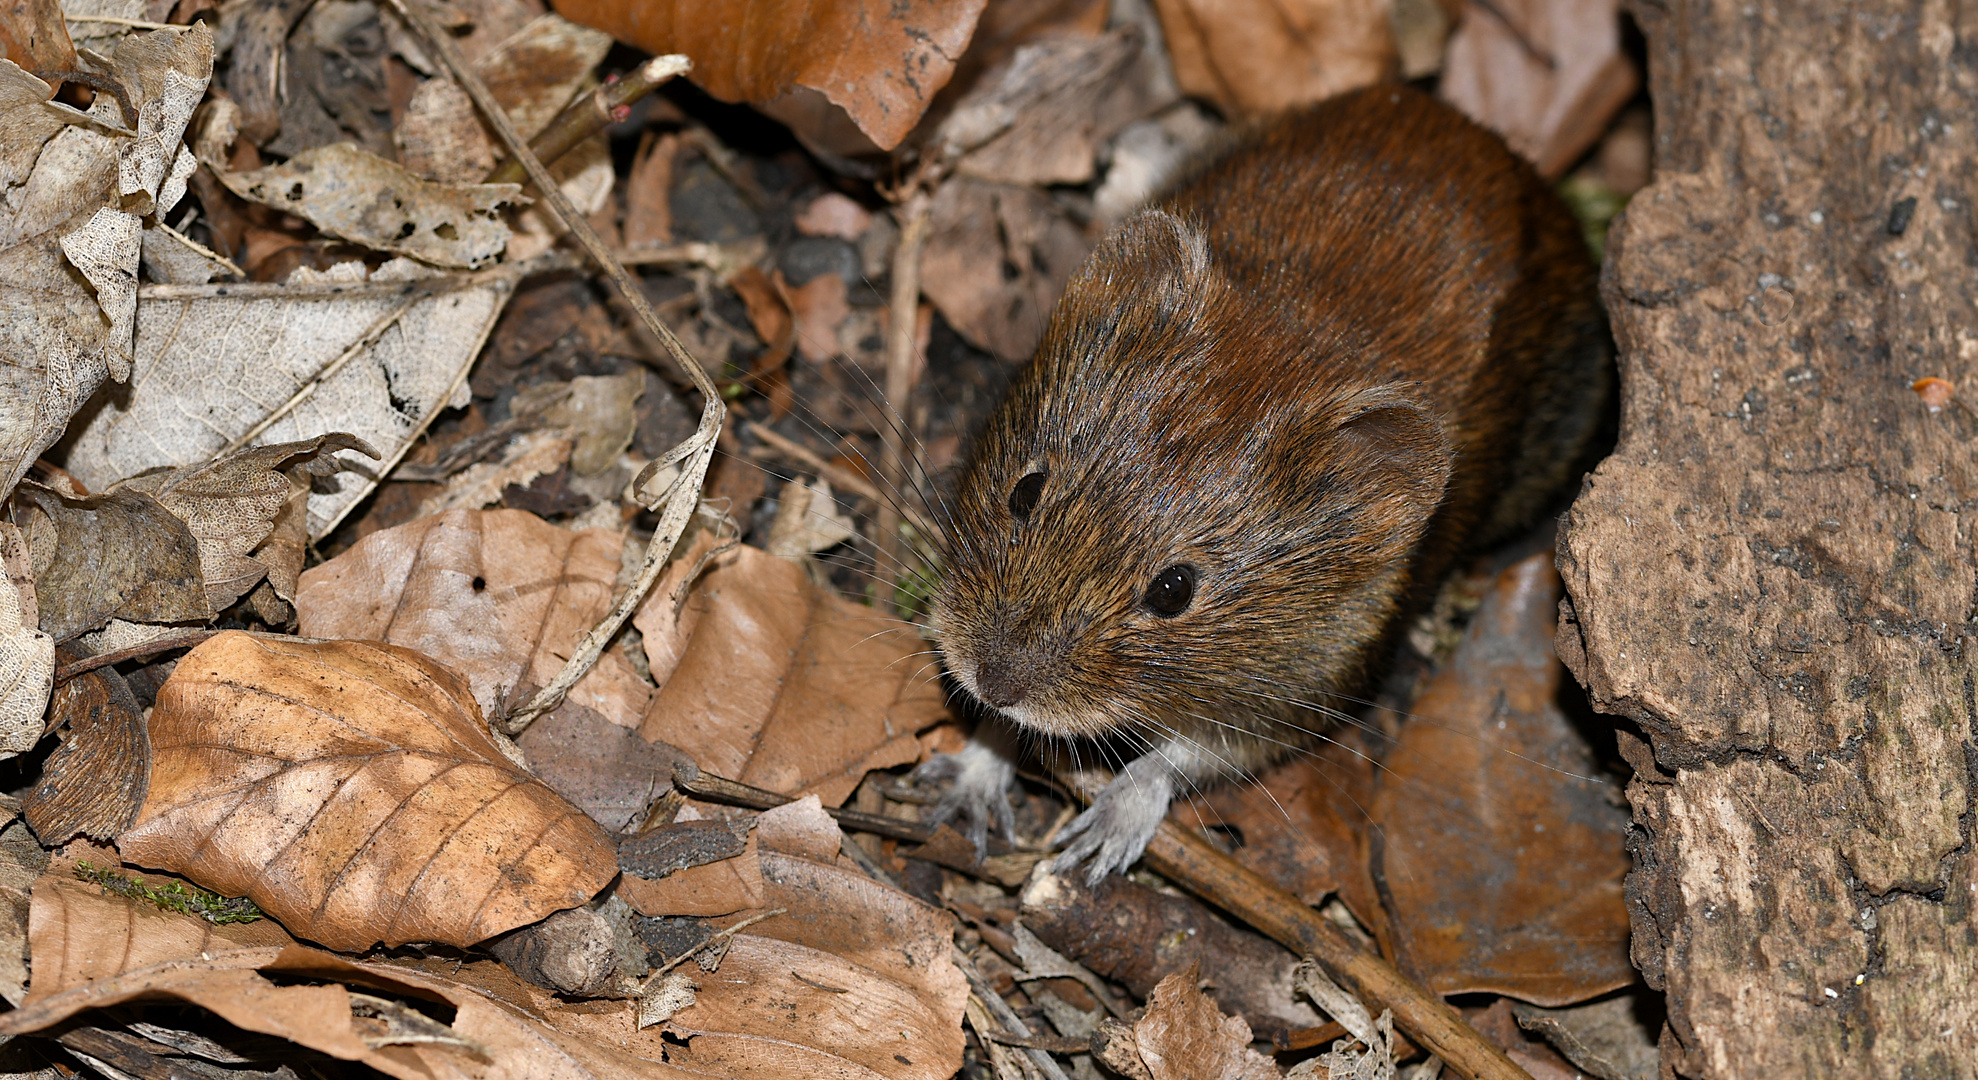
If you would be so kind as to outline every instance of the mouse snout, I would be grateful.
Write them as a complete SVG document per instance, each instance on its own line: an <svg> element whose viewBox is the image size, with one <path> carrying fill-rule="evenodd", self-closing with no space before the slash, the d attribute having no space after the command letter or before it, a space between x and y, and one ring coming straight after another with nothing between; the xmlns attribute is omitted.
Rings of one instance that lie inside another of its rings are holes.
<svg viewBox="0 0 1978 1080"><path fill-rule="evenodd" d="M993 653L978 664L975 677L977 695L987 704L998 709L1008 709L1023 702L1032 688L1010 656Z"/></svg>

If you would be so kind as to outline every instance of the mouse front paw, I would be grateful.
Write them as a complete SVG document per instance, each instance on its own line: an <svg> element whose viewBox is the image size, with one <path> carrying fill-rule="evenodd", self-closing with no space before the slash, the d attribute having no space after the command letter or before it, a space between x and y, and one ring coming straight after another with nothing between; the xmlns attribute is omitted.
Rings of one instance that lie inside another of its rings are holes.
<svg viewBox="0 0 1978 1080"><path fill-rule="evenodd" d="M1109 873L1122 872L1139 859L1167 813L1173 790L1166 777L1134 777L1122 772L1100 794L1091 806L1065 827L1058 838L1061 843L1069 842L1051 866L1054 873L1068 874L1082 863L1087 863L1086 884L1096 887Z"/></svg>
<svg viewBox="0 0 1978 1080"><path fill-rule="evenodd" d="M993 747L972 741L958 753L936 755L912 771L908 778L915 784L948 782L947 788L922 822L930 826L953 822L974 847L978 861L986 855L989 830L993 827L1000 838L1011 840L1015 823L1007 792L1015 777L1015 764Z"/></svg>

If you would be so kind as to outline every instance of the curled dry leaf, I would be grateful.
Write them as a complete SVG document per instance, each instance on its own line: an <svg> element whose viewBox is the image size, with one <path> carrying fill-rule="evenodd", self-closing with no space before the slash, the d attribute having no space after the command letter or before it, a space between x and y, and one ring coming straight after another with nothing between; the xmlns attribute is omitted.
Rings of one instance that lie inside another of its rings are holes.
<svg viewBox="0 0 1978 1080"><path fill-rule="evenodd" d="M38 607L31 567L31 558L24 535L11 523L0 519L0 566L4 566L4 580L0 580L0 757L9 757L32 748L43 733L43 715L49 699L54 665L55 643L51 637L38 629Z"/></svg>
<svg viewBox="0 0 1978 1080"><path fill-rule="evenodd" d="M125 491L78 498L26 481L15 492L16 503L31 508L26 530L33 561L41 627L59 643L100 627L113 618L142 623L206 622L212 615L203 579L198 541L186 524L147 492Z"/></svg>
<svg viewBox="0 0 1978 1080"><path fill-rule="evenodd" d="M374 468L345 450L338 457L361 470L324 483L308 499L308 536L321 538L376 485L372 477L396 462L444 405L465 399L465 374L508 296L517 275L506 267L477 276L438 277L409 260L394 260L368 274L361 262L343 263L323 273L301 268L283 285L175 287L170 297L148 297L139 302L134 369L128 394L108 399L79 425L66 468L98 489L154 467L197 465L239 441L284 443L311 439L325 432L347 432L377 450L385 464Z"/></svg>
<svg viewBox="0 0 1978 1080"><path fill-rule="evenodd" d="M971 343L1011 362L1027 360L1035 349L1051 311L1070 276L1091 248L1085 235L1048 196L1032 188L959 179L941 185L930 207L929 234L922 261L923 291L953 327Z"/></svg>
<svg viewBox="0 0 1978 1080"><path fill-rule="evenodd" d="M118 839L121 852L132 861L171 870L225 895L247 896L297 934L343 950L427 940L465 946L588 900L617 873L612 848L596 824L507 759L495 745L462 679L417 653L387 645L351 642L300 643L227 632L187 653L161 691L150 721L155 763L150 792L135 825Z"/></svg>
<svg viewBox="0 0 1978 1080"><path fill-rule="evenodd" d="M47 727L60 734L61 743L45 760L38 781L23 795L22 810L37 836L47 845L60 845L80 835L107 842L131 824L148 790L151 766L150 742L143 712L123 677L111 666L82 673L56 689L51 698Z"/></svg>
<svg viewBox="0 0 1978 1080"><path fill-rule="evenodd" d="M1334 888L1390 956L1399 957L1438 993L1489 991L1547 1005L1571 1004L1635 980L1627 955L1629 931L1622 891L1628 814L1606 800L1588 743L1555 702L1564 673L1552 649L1558 583L1548 551L1515 566L1497 578L1451 659L1419 694L1395 741L1383 747L1356 745L1286 763L1249 785L1215 793L1206 800L1215 817L1242 833L1237 858L1309 901ZM1353 745L1353 730L1337 734Z"/></svg>
<svg viewBox="0 0 1978 1080"><path fill-rule="evenodd" d="M378 453L355 436L335 432L304 441L243 449L200 465L144 474L118 483L110 491L143 491L185 522L198 544L205 585L212 610L223 610L266 576L282 599L293 599L306 545L301 511L313 476L334 475L344 464L332 454L349 449L375 459ZM286 526L277 537L278 524Z"/></svg>
<svg viewBox="0 0 1978 1080"><path fill-rule="evenodd" d="M821 97L842 112L880 150L890 150L905 137L949 78L980 17L985 0L860 0L848 3L821 3L816 0L750 0L738 5L708 5L691 0L658 0L634 4L613 0L562 0L554 5L562 15L655 53L685 53L694 63L691 80L722 101L764 104L796 96Z"/></svg>
<svg viewBox="0 0 1978 1080"><path fill-rule="evenodd" d="M683 750L705 771L792 796L815 793L828 805L838 806L869 770L918 760L916 733L946 717L944 697L929 662L926 644L912 627L812 584L800 563L740 545L715 558L680 604L675 595L707 546L680 556L641 606L633 622L642 633L650 669L661 686L640 728L642 736Z"/></svg>
<svg viewBox="0 0 1978 1080"><path fill-rule="evenodd" d="M1191 965L1162 979L1148 996L1146 1012L1134 1025L1135 1042L1141 1059L1153 1080L1192 1080L1209 1076L1228 1080L1277 1080L1281 1075L1274 1061L1250 1048L1251 1028L1239 1017L1225 1016L1198 986L1199 972Z"/></svg>
<svg viewBox="0 0 1978 1080"><path fill-rule="evenodd" d="M581 637L609 608L622 557L622 534L608 530L564 530L521 510L455 510L371 534L331 561L303 573L297 601L300 633L312 637L378 640L418 651L463 674L483 713L489 715L549 684ZM651 692L619 651L609 649L566 699L627 728L640 724Z"/></svg>
<svg viewBox="0 0 1978 1080"><path fill-rule="evenodd" d="M40 453L61 436L69 420L106 378L127 379L131 370L142 215L168 210L182 194L193 160L179 140L212 72L212 33L203 23L186 32L161 31L123 36L112 54L114 74L136 104L136 115L125 115L113 95L99 94L88 115L52 102L53 87L8 60L0 60L0 492L10 489Z"/></svg>
<svg viewBox="0 0 1978 1080"><path fill-rule="evenodd" d="M1314 102L1378 81L1394 71L1396 56L1386 0L1290 0L1262 5L1245 0L1154 0L1182 91L1213 102L1227 115L1256 114Z"/></svg>
<svg viewBox="0 0 1978 1080"><path fill-rule="evenodd" d="M1599 139L1639 85L1635 69L1620 48L1619 0L1500 0L1491 4L1468 2L1459 26L1449 40L1439 87L1441 95L1485 126L1500 133L1547 178L1557 178Z"/></svg>
<svg viewBox="0 0 1978 1080"><path fill-rule="evenodd" d="M354 143L344 142L307 150L281 164L243 173L223 172L219 177L236 194L308 220L323 232L381 251L409 256L440 267L476 268L494 261L508 244L509 229L496 212L502 205L516 201L521 189L513 184L440 184L422 179L404 167L367 152Z"/></svg>

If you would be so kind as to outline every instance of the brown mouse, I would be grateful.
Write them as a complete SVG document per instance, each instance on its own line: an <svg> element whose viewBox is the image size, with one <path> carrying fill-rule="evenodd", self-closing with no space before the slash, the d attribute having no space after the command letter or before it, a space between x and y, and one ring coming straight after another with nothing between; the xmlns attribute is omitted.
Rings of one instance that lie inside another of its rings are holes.
<svg viewBox="0 0 1978 1080"><path fill-rule="evenodd" d="M1252 125L1197 162L1167 195L1108 234L1071 280L1031 361L973 445L953 495L946 567L929 620L949 671L963 688L1027 733L1128 744L1138 755L1068 829L1060 870L1089 859L1092 880L1137 860L1177 791L1254 772L1318 742L1339 695L1358 690L1393 647L1395 626L1424 603L1459 556L1526 530L1576 479L1610 393L1611 370L1594 269L1576 221L1559 197L1496 136L1424 93L1382 85ZM986 730L964 752L929 763L922 777L954 779L936 818L966 817L979 844L992 821L1008 832L1009 733Z"/></svg>

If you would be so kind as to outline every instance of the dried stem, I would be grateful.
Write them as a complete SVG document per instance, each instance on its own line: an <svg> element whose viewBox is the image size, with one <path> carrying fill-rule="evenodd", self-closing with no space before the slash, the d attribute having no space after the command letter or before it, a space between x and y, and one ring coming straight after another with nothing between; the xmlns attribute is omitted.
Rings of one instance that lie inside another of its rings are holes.
<svg viewBox="0 0 1978 1080"><path fill-rule="evenodd" d="M1148 868L1222 908L1300 955L1314 958L1331 977L1369 1006L1370 1011L1391 1009L1396 1023L1416 1044L1436 1055L1466 1080L1531 1080L1529 1074L1471 1028L1454 1009L1376 954L1366 951L1324 915L1194 834L1164 819L1142 858ZM1061 774L1058 778L1088 803L1101 792L1106 778L1096 772Z"/></svg>
<svg viewBox="0 0 1978 1080"><path fill-rule="evenodd" d="M634 490L644 495L644 484L661 471L679 463L680 471L665 491L645 503L661 516L637 578L617 600L609 614L580 639L562 670L535 696L501 725L506 734L517 735L539 716L560 705L571 686L588 673L602 651L660 576L695 509L725 413L721 397L706 373L654 311L636 283L562 191L520 135L484 83L463 58L453 40L436 27L424 8L428 0L389 0L394 7L479 108L565 227L612 281L644 327L664 344L670 356L704 399L700 422L695 434L654 461L635 479Z"/></svg>
<svg viewBox="0 0 1978 1080"><path fill-rule="evenodd" d="M895 498L879 500L878 531L885 564L878 568L883 577L896 577L905 565L900 526L903 519L897 505L907 499L906 439L910 437L910 399L918 367L914 356L920 287L920 259L927 233L931 196L925 189L916 189L900 205L901 231L891 270L891 295L887 333L887 365L885 390L888 407L893 415L890 423L882 425L881 472L882 484L891 490ZM894 595L885 596L887 607L894 607Z"/></svg>
<svg viewBox="0 0 1978 1080"><path fill-rule="evenodd" d="M584 139L625 118L630 106L666 82L690 69L691 64L687 57L677 54L656 56L621 78L616 78L573 100L529 143L529 149L545 162L554 162ZM512 156L487 174L484 183L518 183L525 177L525 168L520 160Z"/></svg>

